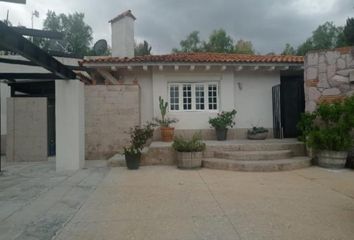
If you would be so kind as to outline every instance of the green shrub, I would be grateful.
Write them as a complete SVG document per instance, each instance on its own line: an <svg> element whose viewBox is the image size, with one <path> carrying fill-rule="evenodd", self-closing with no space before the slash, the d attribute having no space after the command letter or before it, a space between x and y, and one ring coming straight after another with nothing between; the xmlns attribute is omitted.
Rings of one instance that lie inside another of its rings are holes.
<svg viewBox="0 0 354 240"><path fill-rule="evenodd" d="M309 134L314 128L314 121L316 117L316 115L317 114L305 112L307 113L302 113L300 120L297 125L298 130L300 131L300 135L298 136L298 140L305 142L306 142L307 138L307 137Z"/></svg>
<svg viewBox="0 0 354 240"><path fill-rule="evenodd" d="M268 132L269 130L263 127L254 127L256 126L252 127L252 129L249 129L248 132L249 135L255 135L255 134Z"/></svg>
<svg viewBox="0 0 354 240"><path fill-rule="evenodd" d="M307 137L308 135L307 142L309 146L315 149L323 150L342 151L346 151L350 149L353 145L353 138L352 133L354 126L354 96L349 98L348 98L341 102L332 103L330 104L326 103L320 104L312 116L308 118L309 122Z"/></svg>
<svg viewBox="0 0 354 240"><path fill-rule="evenodd" d="M124 153L127 154L140 154L146 143L153 135L155 124L151 123L148 122L148 123L142 126L134 126L136 127L130 129L130 135L131 141L130 139L130 144L128 147L124 147Z"/></svg>
<svg viewBox="0 0 354 240"><path fill-rule="evenodd" d="M199 133L197 133L193 135L192 139L185 139L181 137L175 137L174 141L172 145L172 146L176 151L181 152L197 152L204 151L206 146L205 147L205 143L201 140L201 134Z"/></svg>
<svg viewBox="0 0 354 240"><path fill-rule="evenodd" d="M209 119L209 124L216 129L224 129L231 128L235 125L234 118L237 112L236 110L233 110L228 112L226 111L222 111L222 112L217 114L217 117Z"/></svg>

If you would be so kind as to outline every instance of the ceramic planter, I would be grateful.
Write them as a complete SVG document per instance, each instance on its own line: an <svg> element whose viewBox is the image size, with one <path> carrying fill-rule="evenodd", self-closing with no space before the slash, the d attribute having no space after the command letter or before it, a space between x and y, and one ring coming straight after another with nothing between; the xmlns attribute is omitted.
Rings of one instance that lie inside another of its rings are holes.
<svg viewBox="0 0 354 240"><path fill-rule="evenodd" d="M169 142L173 141L174 135L174 128L170 127L160 127L161 134L161 138L163 142Z"/></svg>
<svg viewBox="0 0 354 240"><path fill-rule="evenodd" d="M261 133L257 133L251 134L253 133L248 133L248 139L255 140L265 140L267 138L268 134L268 132L263 132Z"/></svg>
<svg viewBox="0 0 354 240"><path fill-rule="evenodd" d="M227 139L227 135L228 129L215 129L216 135L217 140L220 141L225 141Z"/></svg>
<svg viewBox="0 0 354 240"><path fill-rule="evenodd" d="M176 152L177 162L177 167L181 169L193 169L200 168L202 165L203 152Z"/></svg>
<svg viewBox="0 0 354 240"><path fill-rule="evenodd" d="M126 152L125 156L126 164L127 168L131 170L135 170L139 168L140 164L141 157L141 153L135 154L127 154Z"/></svg>
<svg viewBox="0 0 354 240"><path fill-rule="evenodd" d="M347 159L348 153L347 151L338 151L320 150L317 155L318 159L318 165L321 167L327 168L338 169L344 168Z"/></svg>

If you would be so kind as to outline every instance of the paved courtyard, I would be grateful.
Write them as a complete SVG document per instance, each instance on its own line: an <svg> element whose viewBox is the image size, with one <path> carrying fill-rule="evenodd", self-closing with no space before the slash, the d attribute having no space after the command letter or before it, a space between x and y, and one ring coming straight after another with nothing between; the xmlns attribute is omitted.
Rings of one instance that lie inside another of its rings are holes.
<svg viewBox="0 0 354 240"><path fill-rule="evenodd" d="M322 239L354 239L354 172L349 170L330 171L315 167L288 172L266 173L253 173L233 172L203 169L195 171L183 171L171 166L161 166L143 167L137 171L129 171L124 168L115 168L109 169L100 165L92 166L80 171L68 173L55 173L52 163L44 164L21 164L9 166L5 176L0 177L0 239L56 239L60 240L83 239L87 240L94 239L137 239L165 240L172 239L190 240L199 239L225 240L232 239L303 239Z"/></svg>

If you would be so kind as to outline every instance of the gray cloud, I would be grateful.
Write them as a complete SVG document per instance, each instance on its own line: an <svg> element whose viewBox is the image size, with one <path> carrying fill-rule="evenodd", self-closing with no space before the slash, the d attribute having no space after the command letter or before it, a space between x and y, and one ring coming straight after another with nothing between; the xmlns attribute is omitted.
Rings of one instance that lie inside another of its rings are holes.
<svg viewBox="0 0 354 240"><path fill-rule="evenodd" d="M187 34L194 30L200 31L202 39L206 39L213 29L223 28L236 40L240 38L252 41L256 50L261 53L274 52L281 52L286 42L296 46L305 40L318 25L330 20L339 25L344 25L347 17L354 16L354 2L350 0L232 0L134 0L127 1L109 0L77 0L73 1L55 0L28 0L26 6L4 3L0 3L0 18L5 18L7 9L10 9L10 20L15 24L19 23L23 25L30 26L31 11L35 9L40 10L41 18L37 20L35 26L40 28L40 22L44 19L47 9L67 13L76 11L85 13L87 23L93 27L95 41L103 37L110 42L110 28L108 21L124 10L131 9L137 18L135 31L135 35L138 40L146 39L152 45L154 53L163 53L170 52L173 47L178 47L180 40L184 39Z"/></svg>

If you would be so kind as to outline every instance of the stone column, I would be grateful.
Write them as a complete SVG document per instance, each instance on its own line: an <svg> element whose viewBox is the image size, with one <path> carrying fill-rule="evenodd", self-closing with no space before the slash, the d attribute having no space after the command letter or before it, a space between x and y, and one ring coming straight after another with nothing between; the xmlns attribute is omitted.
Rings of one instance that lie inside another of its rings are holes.
<svg viewBox="0 0 354 240"><path fill-rule="evenodd" d="M84 84L78 80L55 80L56 114L56 171L69 170L76 170L84 167L85 159L85 153L84 144L85 140L84 131Z"/></svg>

